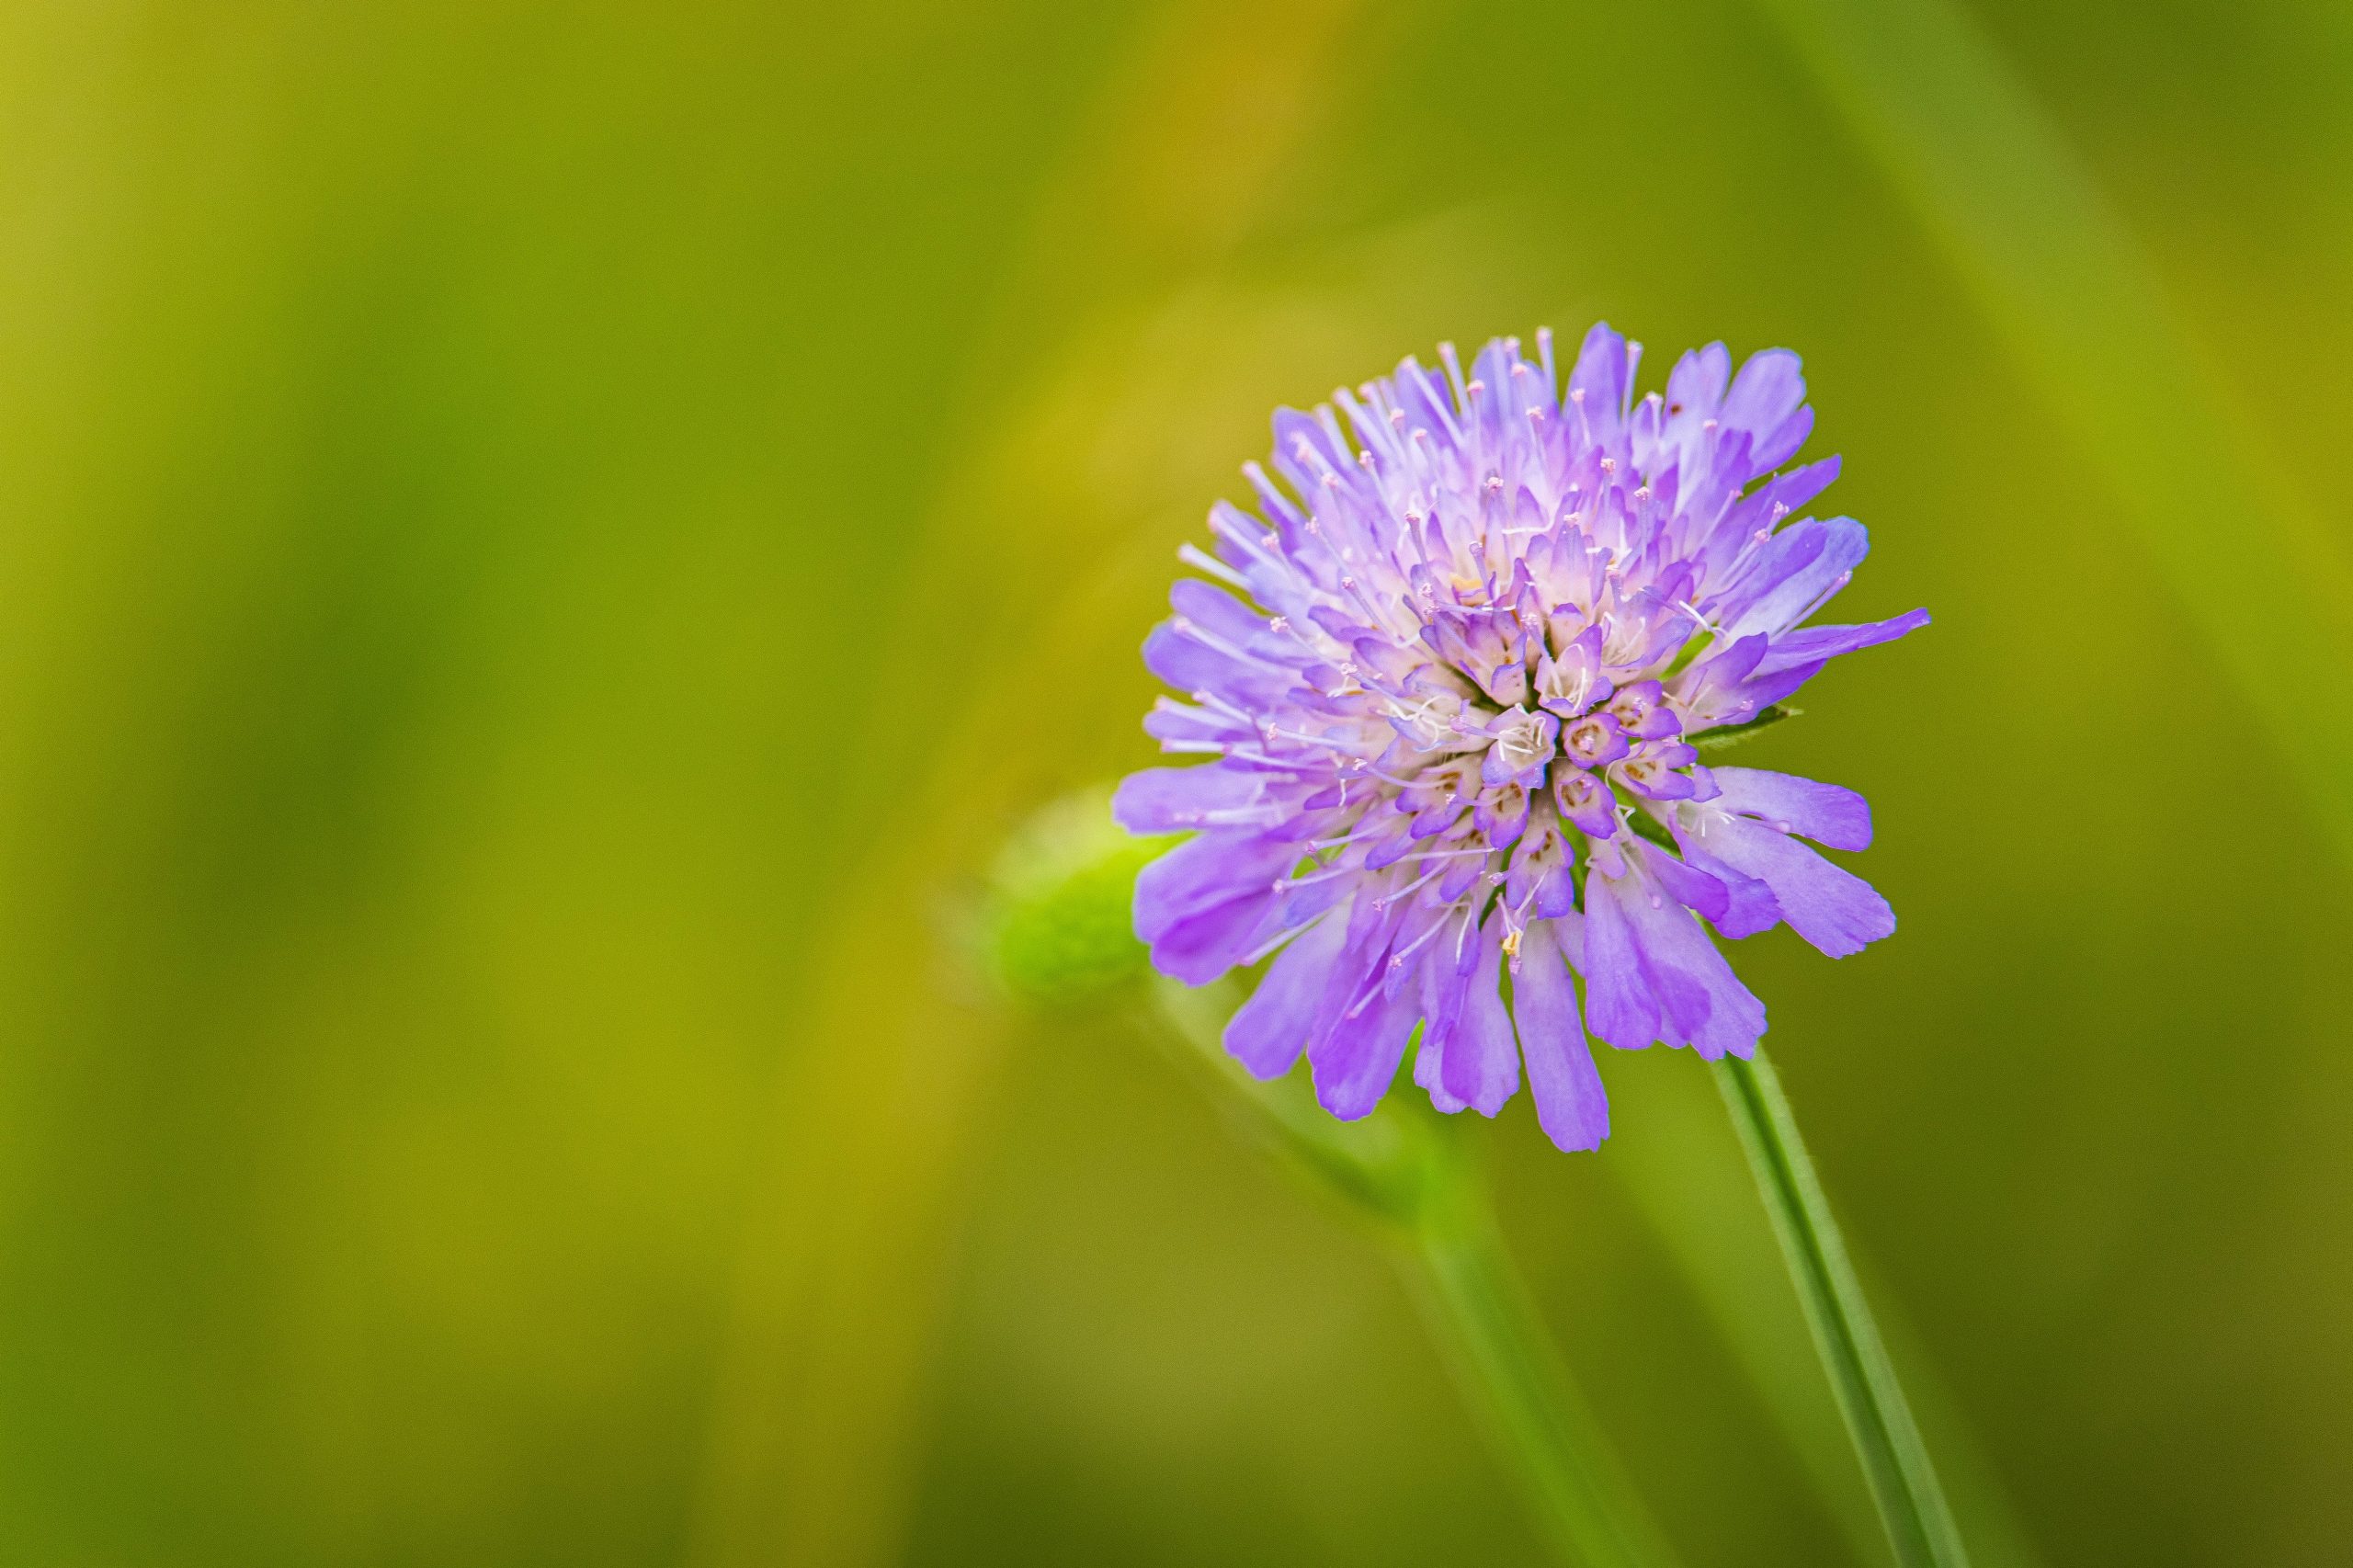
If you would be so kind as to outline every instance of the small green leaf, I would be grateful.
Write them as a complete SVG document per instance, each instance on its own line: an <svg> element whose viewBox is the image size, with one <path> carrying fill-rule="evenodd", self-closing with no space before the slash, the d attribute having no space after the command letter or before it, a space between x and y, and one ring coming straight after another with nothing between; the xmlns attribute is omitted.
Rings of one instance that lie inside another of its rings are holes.
<svg viewBox="0 0 2353 1568"><path fill-rule="evenodd" d="M1100 996L1139 980L1148 970L1147 950L1133 934L1131 908L1134 882L1142 867L1180 841L1179 836L1135 837L1120 828L1109 817L1109 790L1098 790L1061 801L1040 811L1011 842L996 867L984 938L989 967L1009 992L1036 1002L1065 1004Z"/></svg>
<svg viewBox="0 0 2353 1568"><path fill-rule="evenodd" d="M1720 750L1738 744L1753 737L1760 732L1790 719L1801 716L1803 710L1776 703L1765 709L1753 719L1744 723L1699 732L1687 737L1688 744L1702 751Z"/></svg>

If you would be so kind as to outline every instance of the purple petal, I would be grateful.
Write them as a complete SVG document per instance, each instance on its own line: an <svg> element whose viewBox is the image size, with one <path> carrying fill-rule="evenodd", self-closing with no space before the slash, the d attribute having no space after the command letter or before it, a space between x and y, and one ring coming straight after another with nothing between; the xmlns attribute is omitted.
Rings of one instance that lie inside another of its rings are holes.
<svg viewBox="0 0 2353 1568"><path fill-rule="evenodd" d="M1588 1018L1609 1043L1625 1046L1631 1041L1602 1028L1591 1001L1599 985L1603 933L1608 932L1608 952L1613 962L1631 953L1640 983L1653 998L1654 1028L1636 1043L1689 1044L1710 1061L1726 1054L1747 1056L1766 1027L1763 1007L1740 982L1695 919L1661 892L1646 862L1647 848L1630 846L1628 874L1622 877L1589 876L1586 883Z"/></svg>
<svg viewBox="0 0 2353 1568"><path fill-rule="evenodd" d="M1792 457L1802 448L1813 426L1814 415L1810 406L1802 406L1770 431L1753 437L1749 462L1749 477L1770 472Z"/></svg>
<svg viewBox="0 0 2353 1568"><path fill-rule="evenodd" d="M1297 847L1248 831L1228 830L1202 834L1148 863L1137 877L1133 905L1136 934L1149 943L1178 922L1245 895L1270 892L1274 880L1300 858Z"/></svg>
<svg viewBox="0 0 2353 1568"><path fill-rule="evenodd" d="M1671 415L1693 415L1700 419L1715 417L1720 410L1730 376L1730 354L1723 344L1718 343L1684 354L1670 373L1666 395Z"/></svg>
<svg viewBox="0 0 2353 1568"><path fill-rule="evenodd" d="M1428 1094L1432 1106L1443 1114L1453 1115L1467 1108L1468 1101L1449 1092L1445 1085L1444 1060L1452 1049L1453 1038L1468 996L1470 974L1458 972L1454 965L1432 962L1421 966L1424 1027L1415 1046L1414 1081Z"/></svg>
<svg viewBox="0 0 2353 1568"><path fill-rule="evenodd" d="M1143 642L1143 662L1150 672L1175 689L1190 694L1207 690L1224 696L1248 708L1262 708L1273 703L1297 681L1293 672L1254 658L1235 657L1232 653L1210 646L1170 621L1156 625Z"/></svg>
<svg viewBox="0 0 2353 1568"><path fill-rule="evenodd" d="M1289 1071L1307 1046L1345 939L1347 921L1336 915L1323 920L1298 937L1275 959L1255 992L1229 1021L1222 1035L1226 1049L1255 1076L1262 1080L1279 1077Z"/></svg>
<svg viewBox="0 0 2353 1568"><path fill-rule="evenodd" d="M1769 887L1759 880L1732 868L1707 852L1704 843L1684 825L1684 813L1678 812L1672 830L1687 864L1713 877L1726 889L1725 910L1708 918L1718 933L1728 938L1738 939L1761 933L1780 923L1782 915Z"/></svg>
<svg viewBox="0 0 2353 1568"><path fill-rule="evenodd" d="M1868 533L1859 522L1843 518L1804 520L1778 533L1743 574L1736 587L1723 597L1717 609L1726 639L1735 641L1756 633L1779 633L1802 619L1841 584L1869 553Z"/></svg>
<svg viewBox="0 0 2353 1568"><path fill-rule="evenodd" d="M1805 387L1799 357L1787 349L1770 349L1754 355L1742 366L1718 418L1726 430L1747 432L1752 437L1752 471L1760 473L1777 468L1800 447L1811 426L1810 411L1803 408Z"/></svg>
<svg viewBox="0 0 2353 1568"><path fill-rule="evenodd" d="M1702 870L1693 869L1673 856L1661 851L1649 855L1647 863L1669 898L1713 921L1724 915L1730 897L1724 882Z"/></svg>
<svg viewBox="0 0 2353 1568"><path fill-rule="evenodd" d="M1333 1021L1328 1033L1310 1045L1309 1052L1317 1099L1328 1112L1344 1120L1360 1119L1374 1110L1394 1076L1421 1011L1420 987L1408 985L1394 996L1379 988L1352 1016L1344 1014Z"/></svg>
<svg viewBox="0 0 2353 1568"><path fill-rule="evenodd" d="M1415 1051L1414 1080L1427 1095L1432 1107L1442 1114L1452 1116L1469 1108L1470 1103L1449 1093L1443 1084L1443 1059L1441 1043L1432 1038L1429 1028L1426 1028Z"/></svg>
<svg viewBox="0 0 2353 1568"><path fill-rule="evenodd" d="M1274 880L1298 859L1297 846L1250 833L1211 832L1187 842L1148 864L1138 876L1132 906L1137 936L1151 947L1154 967L1189 984L1207 984L1249 954L1260 920L1275 906Z"/></svg>
<svg viewBox="0 0 2353 1568"><path fill-rule="evenodd" d="M1198 749L1204 741L1219 746L1250 743L1254 737L1250 727L1226 715L1184 704L1165 697L1158 700L1142 723L1146 733L1163 743L1163 749Z"/></svg>
<svg viewBox="0 0 2353 1568"><path fill-rule="evenodd" d="M1767 883L1786 921L1802 937L1832 958L1847 957L1892 934L1896 922L1888 903L1870 885L1790 837L1765 824L1729 815L1711 824L1706 840L1714 858Z"/></svg>
<svg viewBox="0 0 2353 1568"><path fill-rule="evenodd" d="M1625 339L1601 322L1588 331L1570 380L1572 394L1581 392L1584 414L1595 438L1606 442L1614 438L1620 429L1631 389L1631 359Z"/></svg>
<svg viewBox="0 0 2353 1568"><path fill-rule="evenodd" d="M1703 725L1714 722L1734 704L1733 692L1749 678L1769 646L1769 639L1760 633L1723 646L1702 656L1677 678L1676 695Z"/></svg>
<svg viewBox="0 0 2353 1568"><path fill-rule="evenodd" d="M1516 784L1483 790L1473 803L1474 824L1488 846L1500 848L1516 843L1527 827L1531 807L1526 787Z"/></svg>
<svg viewBox="0 0 2353 1568"><path fill-rule="evenodd" d="M1794 833L1834 848L1858 851L1868 847L1873 836L1870 805L1860 794L1842 787L1782 773L1745 767L1717 767L1711 771L1722 794L1713 804L1719 809L1756 817L1785 833Z"/></svg>
<svg viewBox="0 0 2353 1568"><path fill-rule="evenodd" d="M1562 815L1584 832L1597 839L1608 837L1618 830L1617 798L1606 782L1592 774L1569 767L1555 770L1553 791L1556 807Z"/></svg>
<svg viewBox="0 0 2353 1568"><path fill-rule="evenodd" d="M1408 428L1426 429L1435 435L1448 428L1451 418L1451 399L1441 379L1409 356L1399 364L1393 385L1399 406L1405 415Z"/></svg>
<svg viewBox="0 0 2353 1568"><path fill-rule="evenodd" d="M1170 602L1176 614L1191 619L1221 639L1256 655L1284 657L1292 654L1292 648L1267 630L1267 619L1245 605L1227 590L1195 578L1178 578L1171 587Z"/></svg>
<svg viewBox="0 0 2353 1568"><path fill-rule="evenodd" d="M1515 977L1513 1010L1540 1127L1558 1147L1567 1152L1597 1149L1608 1132L1607 1096L1579 1022L1575 994L1565 962L1547 923L1531 925L1523 939L1520 966Z"/></svg>
<svg viewBox="0 0 2353 1568"><path fill-rule="evenodd" d="M1620 1049L1643 1049L1658 1039L1661 1028L1658 1007L1646 979L1633 926L1617 899L1602 892L1613 883L1589 864L1586 874L1581 974L1586 978L1586 1022L1595 1034Z"/></svg>
<svg viewBox="0 0 2353 1568"><path fill-rule="evenodd" d="M1768 674L1805 663L1822 664L1832 658L1898 639L1929 623L1929 614L1923 608L1883 621L1859 625L1810 627L1787 632L1772 639L1770 648L1758 665L1758 672Z"/></svg>
<svg viewBox="0 0 2353 1568"><path fill-rule="evenodd" d="M1780 519L1801 510L1832 483L1840 471L1841 460L1834 456L1774 477L1733 506L1711 533L1702 554L1709 584L1719 586L1717 574L1731 566L1754 541L1754 536L1760 528L1769 534Z"/></svg>
<svg viewBox="0 0 2353 1568"><path fill-rule="evenodd" d="M1207 984L1243 962L1272 936L1266 924L1275 901L1267 894L1241 896L1173 923L1151 945L1151 960L1157 970L1189 985Z"/></svg>
<svg viewBox="0 0 2353 1568"><path fill-rule="evenodd" d="M1111 811L1114 821L1131 835L1165 834L1215 825L1276 822L1281 812L1273 802L1261 801L1269 784L1267 774L1221 762L1202 766L1145 769L1122 779L1113 797Z"/></svg>
<svg viewBox="0 0 2353 1568"><path fill-rule="evenodd" d="M1447 1095L1493 1118L1518 1087L1518 1061L1510 1018L1500 995L1501 952L1499 919L1491 919L1488 928L1473 935L1472 940L1480 946L1479 962L1472 973L1458 1023L1448 1039L1439 1079Z"/></svg>
<svg viewBox="0 0 2353 1568"><path fill-rule="evenodd" d="M1760 489L1759 495L1767 502L1760 514L1770 517L1773 506L1783 508L1783 515L1792 514L1802 509L1823 493L1838 477L1843 460L1835 455L1782 474Z"/></svg>
<svg viewBox="0 0 2353 1568"><path fill-rule="evenodd" d="M1571 852L1558 824L1548 817L1514 856L1506 876L1505 899L1515 910L1532 908L1539 917L1551 918L1574 909L1574 887L1569 869Z"/></svg>
<svg viewBox="0 0 2353 1568"><path fill-rule="evenodd" d="M1360 472L1335 426L1327 424L1328 418L1286 407L1276 410L1272 422L1272 460L1277 470L1302 497L1312 498L1323 494L1325 474L1336 474L1344 487L1353 484Z"/></svg>

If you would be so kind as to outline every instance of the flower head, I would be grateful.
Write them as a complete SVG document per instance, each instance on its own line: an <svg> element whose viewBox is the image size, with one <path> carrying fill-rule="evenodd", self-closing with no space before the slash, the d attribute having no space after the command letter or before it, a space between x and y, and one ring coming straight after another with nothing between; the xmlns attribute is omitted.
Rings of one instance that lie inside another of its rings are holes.
<svg viewBox="0 0 2353 1568"><path fill-rule="evenodd" d="M1722 344L1683 356L1662 395L1632 396L1639 347L1597 324L1562 392L1547 333L1532 363L1510 338L1487 344L1466 376L1448 346L1443 378L1414 361L1316 411L1275 415L1275 479L1246 464L1265 520L1222 504L1211 514L1214 555L1186 545L1183 558L1210 580L1182 579L1143 651L1148 667L1188 700L1161 699L1146 726L1166 750L1215 760L1131 775L1115 796L1115 815L1131 832L1195 834L1138 878L1134 921L1159 970L1192 984L1279 954L1225 1032L1228 1049L1257 1075L1275 1077L1307 1054L1321 1103L1343 1119L1369 1114L1418 1037L1415 1077L1440 1109L1498 1112L1526 1071L1542 1127L1562 1148L1594 1148L1608 1132L1607 1104L1584 1031L1621 1048L1688 1044L1708 1058L1752 1053L1766 1016L1707 934L1740 938L1782 923L1835 958L1892 933L1893 915L1870 887L1798 841L1860 850L1871 836L1868 806L1851 790L1777 773L1700 764L1701 745L1764 719L1833 658L1925 625L1924 610L1869 625L1804 626L1847 582L1869 545L1854 520L1794 518L1836 475L1836 458L1784 471L1813 426L1797 357L1781 349L1755 355L1735 377Z"/></svg>

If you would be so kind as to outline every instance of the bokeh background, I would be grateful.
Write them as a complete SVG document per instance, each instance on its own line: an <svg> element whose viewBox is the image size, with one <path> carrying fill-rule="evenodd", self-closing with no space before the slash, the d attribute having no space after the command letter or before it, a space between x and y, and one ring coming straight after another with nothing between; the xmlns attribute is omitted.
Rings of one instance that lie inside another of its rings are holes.
<svg viewBox="0 0 2353 1568"><path fill-rule="evenodd" d="M1143 760L1137 643L1204 511L1265 443L1266 417L1434 345L1607 318L1653 348L1797 347L1845 478L1828 499L1875 529L1849 619L1931 606L1933 630L1836 669L1752 757L1865 789L1881 828L1865 868L1904 917L1897 939L1836 966L1777 934L1741 952L1825 1176L1888 1313L1988 1565L2338 1562L2353 1530L2353 1054L2346 1051L2353 846L2353 12L2333 0L1831 0L723 4L16 2L0 10L0 1563L50 1564L1534 1563L1540 1550L1379 1248L1256 1153L1123 1017L1024 1014L973 978L964 944L980 871L1035 804ZM1512 1234L1572 1362L1691 1563L1877 1563L1876 1538L1711 1088L1688 1054L1608 1056L1618 1134L1598 1157L1555 1156L1518 1105L1484 1136Z"/></svg>

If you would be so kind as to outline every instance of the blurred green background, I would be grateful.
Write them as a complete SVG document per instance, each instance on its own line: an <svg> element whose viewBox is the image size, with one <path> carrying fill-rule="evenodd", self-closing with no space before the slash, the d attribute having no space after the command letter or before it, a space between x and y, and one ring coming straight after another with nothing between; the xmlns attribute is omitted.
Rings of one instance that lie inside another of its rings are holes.
<svg viewBox="0 0 2353 1568"><path fill-rule="evenodd" d="M1934 608L1932 631L1834 671L1753 758L1865 789L1881 834L1863 866L1904 918L1898 939L1836 966L1777 934L1742 947L1784 1074L1995 1564L2326 1562L2353 1541L2353 13L2335 0L1286 4L154 4L18 2L0 9L0 1563L1534 1563L1540 1549L1378 1249L1229 1133L1192 1084L1119 1017L1036 1018L996 1003L961 959L977 873L1035 803L1144 760L1137 646L1185 540L1265 440L1265 418L1434 345L1608 319L1652 347L1794 346L1876 555L1841 609ZM1609 1053L1617 1135L1598 1157L1552 1154L1520 1103L1488 1134L1508 1223L1570 1358L1692 1564L1880 1561L1753 1198L1696 1062Z"/></svg>

